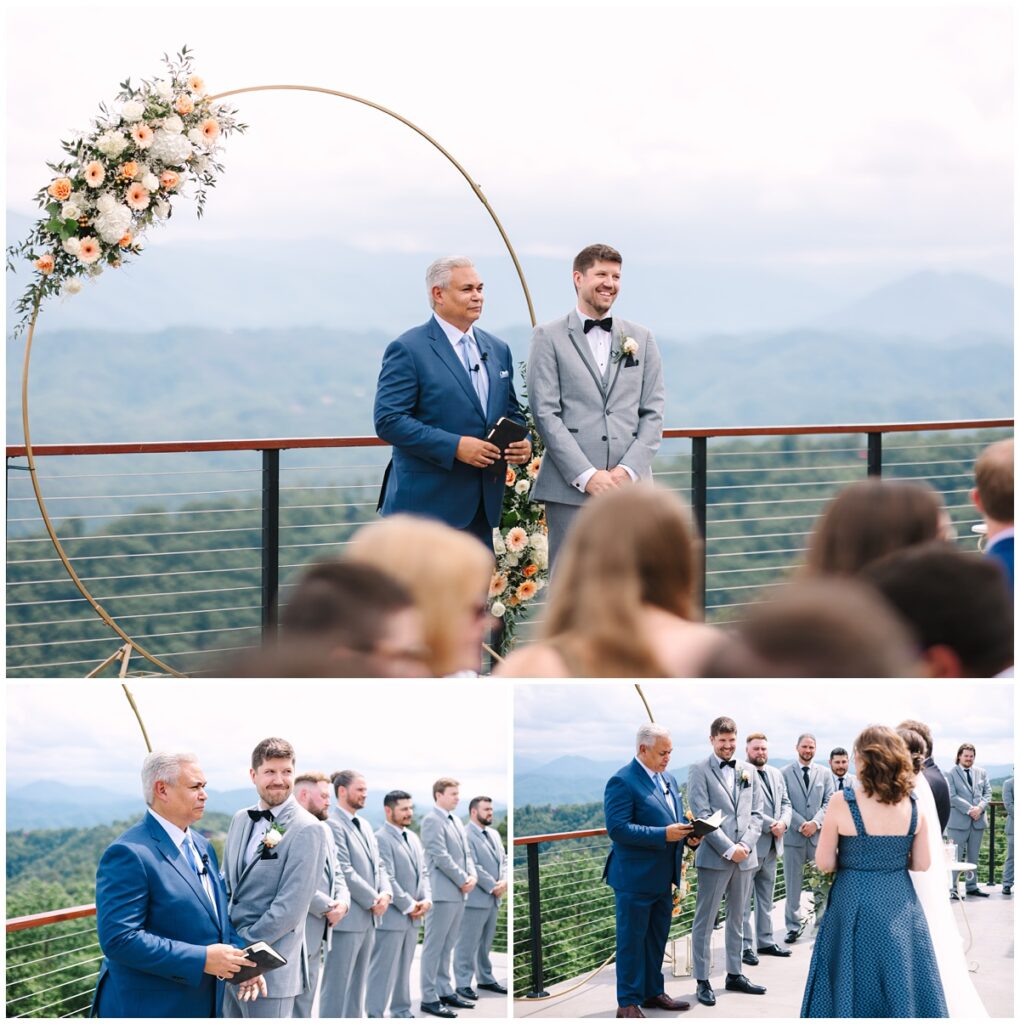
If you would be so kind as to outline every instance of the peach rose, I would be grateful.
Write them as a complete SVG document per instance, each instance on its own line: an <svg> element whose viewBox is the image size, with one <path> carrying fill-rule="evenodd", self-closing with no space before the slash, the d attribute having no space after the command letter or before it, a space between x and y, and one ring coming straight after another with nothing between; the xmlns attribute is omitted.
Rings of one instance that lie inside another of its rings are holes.
<svg viewBox="0 0 1020 1024"><path fill-rule="evenodd" d="M214 142L218 137L221 129L215 118L209 117L203 121L199 127L202 134L206 142L210 144Z"/></svg>
<svg viewBox="0 0 1020 1024"><path fill-rule="evenodd" d="M93 188L97 188L102 184L105 179L105 170L103 164L99 161L92 161L86 167L84 172L86 183Z"/></svg>
<svg viewBox="0 0 1020 1024"><path fill-rule="evenodd" d="M137 148L141 150L147 149L152 143L154 134L151 128L144 124L136 124L131 131L132 138Z"/></svg>
<svg viewBox="0 0 1020 1024"><path fill-rule="evenodd" d="M535 563L530 563L523 568L522 574L525 578L529 578L535 575L538 571L538 567Z"/></svg>
<svg viewBox="0 0 1020 1024"><path fill-rule="evenodd" d="M44 275L50 274L54 269L55 265L55 261L52 254L45 254L34 261L34 267Z"/></svg>
<svg viewBox="0 0 1020 1024"><path fill-rule="evenodd" d="M80 239L78 254L78 259L85 264L93 264L101 257L101 250L98 241L90 235Z"/></svg>
<svg viewBox="0 0 1020 1024"><path fill-rule="evenodd" d="M130 232L126 232L118 241L118 246L125 249L131 245L133 239Z"/></svg>
<svg viewBox="0 0 1020 1024"><path fill-rule="evenodd" d="M118 174L122 177L130 180L138 173L138 164L134 161L126 161L120 168Z"/></svg>
<svg viewBox="0 0 1020 1024"><path fill-rule="evenodd" d="M489 597L495 597L501 594L505 591L508 584L508 579L506 574L497 572L492 575L489 588Z"/></svg>
<svg viewBox="0 0 1020 1024"><path fill-rule="evenodd" d="M187 87L190 92L201 94L205 92L205 84L203 79L197 75L192 75L187 80Z"/></svg>
<svg viewBox="0 0 1020 1024"><path fill-rule="evenodd" d="M133 182L125 194L125 200L128 206L137 211L145 210L149 206L150 198L150 192L139 182Z"/></svg>
<svg viewBox="0 0 1020 1024"><path fill-rule="evenodd" d="M516 476L513 466L508 465L506 470L505 481L505 485L509 487L515 486Z"/></svg>
<svg viewBox="0 0 1020 1024"><path fill-rule="evenodd" d="M160 176L160 182L162 187L167 190L173 190L178 186L180 178L176 171L168 170L164 170Z"/></svg>
<svg viewBox="0 0 1020 1024"><path fill-rule="evenodd" d="M523 583L517 588L516 595L522 601L530 600L537 592L538 588L533 581L529 580Z"/></svg>
<svg viewBox="0 0 1020 1024"><path fill-rule="evenodd" d="M194 108L194 104L190 97L186 95L182 95L178 99L175 105L175 109L177 113L183 116L187 115L193 112Z"/></svg>
<svg viewBox="0 0 1020 1024"><path fill-rule="evenodd" d="M48 190L49 195L61 202L67 201L73 191L71 179L64 177L56 179L49 187Z"/></svg>

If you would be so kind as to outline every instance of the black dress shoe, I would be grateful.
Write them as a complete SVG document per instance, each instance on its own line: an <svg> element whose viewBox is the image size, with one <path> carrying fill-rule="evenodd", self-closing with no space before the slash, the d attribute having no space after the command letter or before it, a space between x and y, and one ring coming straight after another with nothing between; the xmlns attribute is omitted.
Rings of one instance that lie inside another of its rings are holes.
<svg viewBox="0 0 1020 1024"><path fill-rule="evenodd" d="M736 991L748 994L765 994L767 989L763 986L753 984L747 977L741 974L734 975L727 973L725 983L725 989L728 991Z"/></svg>
<svg viewBox="0 0 1020 1024"><path fill-rule="evenodd" d="M1008 885L1003 885L1001 890L1003 895L1011 895L1012 886Z"/></svg>
<svg viewBox="0 0 1020 1024"><path fill-rule="evenodd" d="M741 959L745 965L756 966L760 963L758 955L752 950L748 948L743 950Z"/></svg>
<svg viewBox="0 0 1020 1024"><path fill-rule="evenodd" d="M716 1003L716 998L713 990L710 984L707 980L697 980L697 998L700 1003L707 1006L714 1006Z"/></svg>
<svg viewBox="0 0 1020 1024"><path fill-rule="evenodd" d="M472 1002L462 998L457 995L449 995L447 996L440 996L440 1001L443 1005L455 1007L459 1009L474 1009L476 1005Z"/></svg>
<svg viewBox="0 0 1020 1024"><path fill-rule="evenodd" d="M479 997L473 989L469 987L460 987L455 990L456 995L463 999L477 1001Z"/></svg>
<svg viewBox="0 0 1020 1024"><path fill-rule="evenodd" d="M949 894L950 901L960 901L962 898L959 893L955 890L951 890Z"/></svg>
<svg viewBox="0 0 1020 1024"><path fill-rule="evenodd" d="M784 948L774 943L768 946L758 947L757 951L759 955L764 955L780 957L788 957L792 955L792 951Z"/></svg>
<svg viewBox="0 0 1020 1024"><path fill-rule="evenodd" d="M788 931L785 937L784 941L790 944L794 943L799 939L800 935L800 931Z"/></svg>
<svg viewBox="0 0 1020 1024"><path fill-rule="evenodd" d="M421 1002L420 1009L425 1013L444 1018L456 1018L457 1014L453 1011L444 1007L441 1002Z"/></svg>
<svg viewBox="0 0 1020 1024"><path fill-rule="evenodd" d="M967 890L966 894L968 898L973 897L981 897L985 898L991 895L987 892L979 889L975 889L971 890Z"/></svg>
<svg viewBox="0 0 1020 1024"><path fill-rule="evenodd" d="M498 982L493 982L489 983L478 983L478 989L503 994L507 994L508 990L505 986Z"/></svg>

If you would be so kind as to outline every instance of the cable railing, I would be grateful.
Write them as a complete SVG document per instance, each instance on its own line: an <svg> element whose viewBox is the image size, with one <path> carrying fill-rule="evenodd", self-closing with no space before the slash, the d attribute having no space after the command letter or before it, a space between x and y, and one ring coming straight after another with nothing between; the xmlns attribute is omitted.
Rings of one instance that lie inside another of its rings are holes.
<svg viewBox="0 0 1020 1024"><path fill-rule="evenodd" d="M601 877L611 844L604 827L579 831L514 837L513 898L514 902L513 957L514 993L529 998L547 995L550 986L585 977L598 969L615 955L615 906L613 892ZM1005 856L1006 834L1001 800L988 804L988 824L982 842L978 876L982 883L995 884ZM697 871L691 864L685 876L690 888L672 921L669 934L671 940L690 935L697 892ZM774 899L778 902L786 897L783 861L779 859ZM720 921L730 912L724 901Z"/></svg>
<svg viewBox="0 0 1020 1024"><path fill-rule="evenodd" d="M129 633L176 670L186 673L204 670L212 659L255 646L273 626L273 609L309 562L341 554L353 531L376 518L375 503L389 448L374 437L344 437L36 446L37 469L55 529L74 567L95 597ZM1012 433L1013 419L916 423L667 430L654 468L656 479L687 498L707 543L701 590L708 622L734 621L763 593L787 579L802 564L808 536L825 503L845 484L868 475L927 481L940 492L962 547L977 548L972 527L980 520L969 499L974 459L983 446ZM110 656L119 643L72 584L44 531L25 467L23 446L7 446L7 667L10 677L84 675ZM526 641L544 612L538 601L520 636Z"/></svg>

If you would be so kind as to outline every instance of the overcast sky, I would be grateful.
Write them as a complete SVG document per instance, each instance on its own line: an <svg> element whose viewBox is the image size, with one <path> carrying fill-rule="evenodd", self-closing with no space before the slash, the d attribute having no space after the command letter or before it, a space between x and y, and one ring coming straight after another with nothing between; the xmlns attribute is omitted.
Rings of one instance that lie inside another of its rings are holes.
<svg viewBox="0 0 1020 1024"><path fill-rule="evenodd" d="M294 744L298 769L336 770L353 767L365 775L373 792L401 787L419 793L429 792L433 781L441 775L454 775L468 793L485 792L500 804L508 800L507 768L510 707L507 686L476 681L301 680L275 681L137 680L128 681L155 749L195 751L212 789L225 790L248 787L251 749L264 737L279 735ZM140 730L119 683L77 680L68 682L6 683L8 785L13 788L37 780L57 780L133 793L137 791L140 766L146 751ZM480 710L483 689L485 713Z"/></svg>
<svg viewBox="0 0 1020 1024"><path fill-rule="evenodd" d="M590 240L609 240L636 260L671 265L746 264L833 285L853 276L874 285L923 268L975 271L1009 281L1012 275L1012 25L1009 4L993 6L697 6L639 7L594 3L528 5L389 6L332 2L328 6L243 4L71 6L15 3L7 19L7 208L33 214L32 194L50 179L44 162L60 158L59 140L87 127L101 100L111 100L120 81L158 75L161 54L189 44L211 91L278 83L324 86L372 99L417 123L454 154L482 187L522 256L570 257ZM190 239L250 239L264 247L268 283L276 242L308 239L308 260L328 260L331 245L428 254L457 251L506 262L497 232L456 171L421 139L393 120L353 103L311 94L265 93L234 101L252 130L227 144L227 172L200 223L185 209L150 244Z"/></svg>
<svg viewBox="0 0 1020 1024"><path fill-rule="evenodd" d="M979 764L1010 764L1013 758L1013 683L929 681L920 682L823 680L815 683L767 681L758 682L644 683L642 687L656 722L671 730L674 767L688 765L708 755L710 722L722 714L736 720L742 754L745 735L756 730L768 734L771 757L793 759L798 734L812 732L817 736L819 751L826 755L835 745L850 749L855 736L868 724L896 725L905 718L916 718L929 724L935 741L935 759L945 769L952 765L958 745L965 740L976 745ZM518 687L515 697L515 755L546 762L569 753L600 761L617 760L622 764L633 755L635 732L648 717L632 684L606 682L581 684L547 684Z"/></svg>

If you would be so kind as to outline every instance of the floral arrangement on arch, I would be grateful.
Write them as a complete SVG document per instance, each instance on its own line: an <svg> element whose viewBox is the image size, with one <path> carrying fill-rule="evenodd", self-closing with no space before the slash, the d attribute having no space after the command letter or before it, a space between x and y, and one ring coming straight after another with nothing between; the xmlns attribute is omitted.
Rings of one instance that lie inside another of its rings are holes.
<svg viewBox="0 0 1020 1024"><path fill-rule="evenodd" d="M115 268L142 250L142 237L150 226L170 219L174 199L194 187L198 216L202 215L207 192L223 169L216 156L222 140L235 132L243 133L247 126L236 121L236 110L209 101L202 78L193 72L191 53L185 45L175 58L164 56L166 75L133 86L129 78L121 84L113 110L104 104L89 130L61 143L66 159L48 165L55 177L35 195L45 214L35 225L26 240L7 249L7 269L16 271L15 259L30 258L37 274L15 306L19 317L14 333L19 333L45 298L54 294L73 295L80 292L83 280L97 277L107 267Z"/></svg>
<svg viewBox="0 0 1020 1024"><path fill-rule="evenodd" d="M540 467L544 449L529 408L522 402L533 445L532 460L521 466L506 464L506 490L500 526L492 532L496 563L489 590L490 613L504 622L502 651L509 650L517 620L527 612L531 603L548 581L548 543L543 504L531 502L530 492ZM522 382L522 399L526 399L526 363L519 364Z"/></svg>

